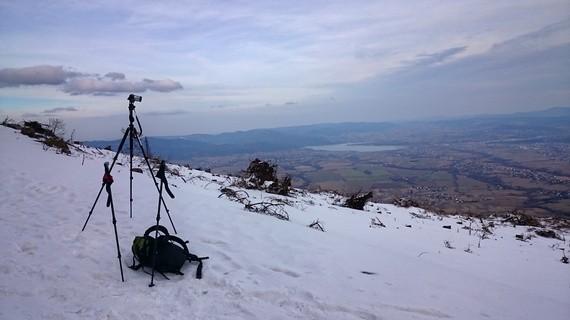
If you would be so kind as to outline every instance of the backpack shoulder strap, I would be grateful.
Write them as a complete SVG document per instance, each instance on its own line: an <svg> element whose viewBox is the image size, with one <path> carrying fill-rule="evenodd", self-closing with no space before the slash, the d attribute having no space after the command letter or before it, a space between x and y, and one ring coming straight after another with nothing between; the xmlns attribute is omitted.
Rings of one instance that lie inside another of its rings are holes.
<svg viewBox="0 0 570 320"><path fill-rule="evenodd" d="M155 225L150 227L145 231L144 236L146 237L150 235L150 233L157 230L167 236L169 236L169 233L165 226L159 225Z"/></svg>
<svg viewBox="0 0 570 320"><path fill-rule="evenodd" d="M201 280L202 276L202 271L203 265L202 260L205 260L210 258L208 257L199 257L196 255L189 252L187 244L189 242L183 240L178 237L170 235L168 239L174 242L175 242L181 246L184 250L187 255L187 260L188 258L189 262L196 261L198 262L197 272L196 273L196 278Z"/></svg>
<svg viewBox="0 0 570 320"><path fill-rule="evenodd" d="M187 241L185 241L176 236L170 235L169 236L169 240L170 240L180 245L184 250L187 255L191 254L189 252L189 250L187 245Z"/></svg>

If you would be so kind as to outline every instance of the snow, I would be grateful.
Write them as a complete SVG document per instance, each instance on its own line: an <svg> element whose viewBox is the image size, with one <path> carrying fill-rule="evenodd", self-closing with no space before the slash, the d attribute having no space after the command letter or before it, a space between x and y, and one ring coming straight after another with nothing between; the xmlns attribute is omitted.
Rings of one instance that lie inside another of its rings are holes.
<svg viewBox="0 0 570 320"><path fill-rule="evenodd" d="M498 224L489 239L483 239L478 247L480 233L461 229L470 223L461 217L438 217L419 208L401 208L386 204L371 204L362 212L335 206L333 194L298 194L286 208L291 220L285 221L243 210L243 205L219 196L219 189L228 184L228 178L179 167L182 177L168 176L176 198L166 200L180 237L189 240L191 252L211 258L204 262L203 279L195 279L195 264L184 266L185 276L172 275L170 281L157 276L155 288L148 288L150 277L145 273L128 269L133 259L130 248L133 239L155 223L158 196L147 169L144 174L134 173L133 219L129 218L128 166L118 165L112 170L116 182L112 185L126 283L121 283L110 209L105 207L106 193L102 194L85 232L81 229L100 186L104 161L112 161L113 152L83 148L68 156L44 149L41 144L8 128L0 127L0 240L0 319L400 319L570 319L570 265L560 263L563 248L570 252L569 242L537 237L525 242L515 240L515 234L529 234L527 228ZM266 200L276 196L248 189L249 197ZM306 226L318 218L327 231L320 232ZM387 227L370 228L371 217L378 217ZM171 230L164 210L161 223ZM448 241L455 249L446 248L443 241ZM420 219L409 212L427 217ZM128 163L121 155L119 162Z"/></svg>

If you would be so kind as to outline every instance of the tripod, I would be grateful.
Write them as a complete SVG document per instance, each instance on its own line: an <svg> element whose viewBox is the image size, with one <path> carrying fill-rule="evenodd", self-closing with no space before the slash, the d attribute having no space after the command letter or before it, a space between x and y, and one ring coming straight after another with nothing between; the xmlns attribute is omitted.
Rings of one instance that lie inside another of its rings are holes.
<svg viewBox="0 0 570 320"><path fill-rule="evenodd" d="M106 206L111 208L112 220L113 225L118 255L119 264L120 268L122 282L124 282L124 278L122 264L121 255L118 237L117 229L116 224L116 220L114 206L112 196L111 185L114 181L110 173L109 162L104 162L105 173L102 180L107 192L108 196Z"/></svg>
<svg viewBox="0 0 570 320"><path fill-rule="evenodd" d="M132 219L132 205L133 201L132 192L132 185L133 177L132 173L133 153L133 142L136 141L141 150L146 163L151 173L152 178L157 191L161 192L158 184L152 170L152 167L145 151L139 137L142 132L142 127L137 115L135 113L135 107L134 102L141 102L143 97L130 94L127 100L129 101L129 126L125 131L109 169L109 175L113 168L128 136L129 138L129 156L130 162L129 166L130 176L130 189L129 187L130 195L130 216ZM105 183L103 183L91 208L91 209L82 229L84 231L105 185ZM170 215L170 212L163 198L160 196L160 202L164 207L169 219L175 234L177 234L177 232ZM134 125L135 118L140 132L138 132Z"/></svg>
<svg viewBox="0 0 570 320"><path fill-rule="evenodd" d="M175 198L173 194L169 188L167 180L165 173L166 168L164 159L160 165L159 169L156 175L160 180L159 194L158 209L157 209L155 238L153 252L154 255L153 260L153 264L151 276L151 282L148 287L154 287L154 275L156 267L156 262L158 255L158 248L157 244L158 240L158 234L160 218L161 204L164 201L162 196L163 186L166 191L171 198Z"/></svg>

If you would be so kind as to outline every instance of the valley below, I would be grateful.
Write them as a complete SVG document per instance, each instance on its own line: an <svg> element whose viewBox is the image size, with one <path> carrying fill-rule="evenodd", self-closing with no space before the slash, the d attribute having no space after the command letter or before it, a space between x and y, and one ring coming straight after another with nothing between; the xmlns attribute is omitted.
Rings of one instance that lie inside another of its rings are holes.
<svg viewBox="0 0 570 320"><path fill-rule="evenodd" d="M214 172L233 174L238 174L255 158L270 160L278 165L281 173L291 175L294 186L311 190L335 191L344 194L373 191L375 201L390 202L395 198L405 197L416 201L421 207L447 214L467 214L480 215L499 214L518 211L534 215L549 215L570 217L570 145L558 143L465 143L446 145L442 144L422 145L412 145L398 150L365 152L345 151L322 151L302 149L217 157L199 157L192 160L192 166L210 169Z"/></svg>
<svg viewBox="0 0 570 320"><path fill-rule="evenodd" d="M218 173L239 175L255 157L278 165L280 175L291 175L293 186L313 190L335 191L344 195L372 191L376 201L391 202L395 199L406 198L429 210L445 214L491 215L517 212L540 216L570 217L570 108L552 108L543 111L431 121L396 123L338 123L232 132L215 135L194 135L174 137L149 137L148 141L153 154L167 160ZM97 147L109 146L115 149L119 141L95 141L88 144Z"/></svg>

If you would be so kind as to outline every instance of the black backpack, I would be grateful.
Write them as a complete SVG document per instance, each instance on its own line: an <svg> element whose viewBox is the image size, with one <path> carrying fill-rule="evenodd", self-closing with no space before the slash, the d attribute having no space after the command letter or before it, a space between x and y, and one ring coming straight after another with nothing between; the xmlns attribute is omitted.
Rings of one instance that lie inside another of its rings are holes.
<svg viewBox="0 0 570 320"><path fill-rule="evenodd" d="M202 261L210 257L199 257L189 252L187 244L188 242L170 234L164 226L158 225L148 228L145 232L143 237L139 236L135 237L132 247L133 257L133 265L128 268L135 270L146 267L152 268L154 266L155 270L168 280L164 273L174 273L180 275L184 275L180 270L187 260L191 263L193 261L197 261L198 265L196 274L196 278L201 279L202 275ZM156 263L154 263L154 255L155 244L157 249L156 259ZM154 236L157 230L159 235L156 239ZM135 258L139 263L137 266L135 263Z"/></svg>

